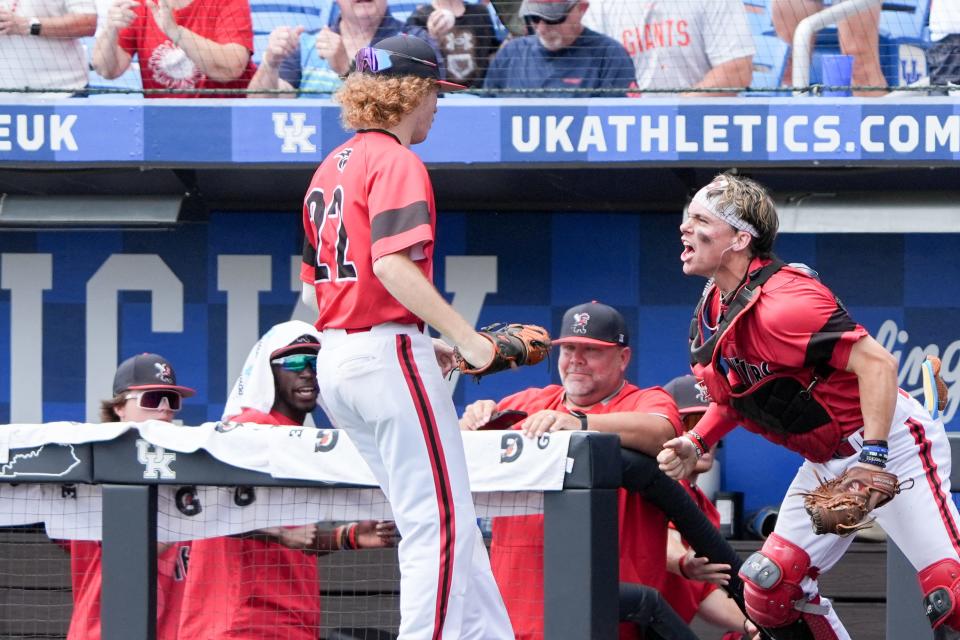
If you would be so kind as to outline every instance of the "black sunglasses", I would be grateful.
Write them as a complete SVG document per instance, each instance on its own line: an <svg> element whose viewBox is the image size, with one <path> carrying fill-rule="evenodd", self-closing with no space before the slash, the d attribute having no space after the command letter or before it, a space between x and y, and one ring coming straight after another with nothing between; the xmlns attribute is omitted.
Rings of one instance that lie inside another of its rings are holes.
<svg viewBox="0 0 960 640"><path fill-rule="evenodd" d="M529 15L524 17L524 19L529 26L535 26L542 22L551 26L556 26L565 22L569 15L569 12L562 17L557 19L550 19L536 15Z"/></svg>

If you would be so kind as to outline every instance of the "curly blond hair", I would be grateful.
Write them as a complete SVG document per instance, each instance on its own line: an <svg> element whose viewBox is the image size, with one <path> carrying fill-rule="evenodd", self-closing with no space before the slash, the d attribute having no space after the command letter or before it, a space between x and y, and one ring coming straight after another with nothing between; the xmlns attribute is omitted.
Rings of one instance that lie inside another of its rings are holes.
<svg viewBox="0 0 960 640"><path fill-rule="evenodd" d="M351 73L334 96L334 101L341 105L341 121L346 129L389 128L396 126L407 115L417 108L430 91L436 90L437 86L432 79L409 76L396 77L386 76L378 76L362 73Z"/></svg>
<svg viewBox="0 0 960 640"><path fill-rule="evenodd" d="M769 258L773 251L773 246L778 230L778 216L772 199L764 187L752 179L728 173L717 174L711 183L719 186L707 190L706 196L710 198L719 197L718 205L723 210L731 205L735 206L739 216L757 230L758 236L753 238L751 245L754 255L764 258Z"/></svg>

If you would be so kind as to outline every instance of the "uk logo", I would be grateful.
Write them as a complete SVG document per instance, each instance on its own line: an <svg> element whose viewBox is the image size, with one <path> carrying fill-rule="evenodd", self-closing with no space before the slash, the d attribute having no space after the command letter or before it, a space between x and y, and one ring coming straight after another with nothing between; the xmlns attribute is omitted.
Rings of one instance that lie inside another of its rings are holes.
<svg viewBox="0 0 960 640"><path fill-rule="evenodd" d="M573 333L582 334L586 334L587 329L587 325L590 319L589 313L584 312L575 314L574 313L572 329Z"/></svg>
<svg viewBox="0 0 960 640"><path fill-rule="evenodd" d="M317 133L317 126L306 124L306 113L298 112L289 113L285 112L273 112L272 117L275 135L283 141L280 152L289 154L298 153L315 153L317 149L316 145L311 141L311 137Z"/></svg>
<svg viewBox="0 0 960 640"><path fill-rule="evenodd" d="M176 459L176 453L167 453L163 447L155 446L143 439L138 439L136 443L138 462L144 466L143 479L176 479L176 472L170 466Z"/></svg>

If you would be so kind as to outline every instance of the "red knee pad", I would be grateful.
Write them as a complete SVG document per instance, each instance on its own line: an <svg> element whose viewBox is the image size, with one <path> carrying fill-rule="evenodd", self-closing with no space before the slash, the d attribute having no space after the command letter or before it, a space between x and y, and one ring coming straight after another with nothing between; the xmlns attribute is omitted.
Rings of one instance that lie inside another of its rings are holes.
<svg viewBox="0 0 960 640"><path fill-rule="evenodd" d="M804 550L776 534L772 534L767 538L760 551L754 553L742 565L739 574L744 582L744 596L746 609L752 620L762 626L774 628L788 625L798 620L804 612L797 606L806 604L807 600L799 584L806 577L815 577L816 571L811 571L809 556Z"/></svg>
<svg viewBox="0 0 960 640"><path fill-rule="evenodd" d="M918 573L921 590L924 595L923 604L930 624L935 629L945 624L955 630L960 630L960 608L957 603L960 599L960 562L953 559L943 559L926 567Z"/></svg>

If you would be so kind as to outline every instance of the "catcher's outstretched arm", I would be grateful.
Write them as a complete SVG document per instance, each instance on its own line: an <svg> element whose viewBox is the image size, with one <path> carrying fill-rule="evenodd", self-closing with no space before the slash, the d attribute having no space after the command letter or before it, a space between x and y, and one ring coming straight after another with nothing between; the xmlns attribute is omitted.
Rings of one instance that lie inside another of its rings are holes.
<svg viewBox="0 0 960 640"><path fill-rule="evenodd" d="M894 413L898 391L897 376L897 364L895 358L872 337L866 336L860 340L852 347L846 370L855 374L858 378L861 409L864 420L864 440L887 440Z"/></svg>

